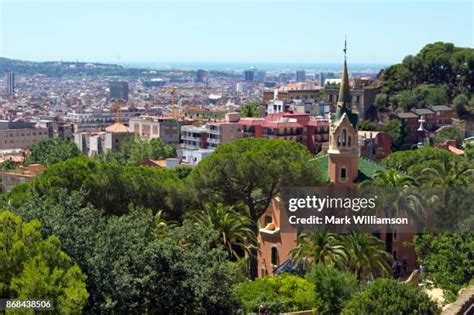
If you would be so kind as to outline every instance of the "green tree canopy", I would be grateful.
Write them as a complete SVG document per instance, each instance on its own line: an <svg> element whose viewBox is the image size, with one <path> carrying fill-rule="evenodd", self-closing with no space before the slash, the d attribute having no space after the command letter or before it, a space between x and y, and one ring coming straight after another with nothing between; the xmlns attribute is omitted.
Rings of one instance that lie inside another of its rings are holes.
<svg viewBox="0 0 474 315"><path fill-rule="evenodd" d="M380 129L385 132L391 137L392 143L392 147L396 149L400 147L401 144L403 144L405 135L404 132L402 122L398 119L394 119L385 123L383 127Z"/></svg>
<svg viewBox="0 0 474 315"><path fill-rule="evenodd" d="M454 233L450 234L444 233L435 235L429 234L423 234L415 237L415 247L417 254L418 263L424 267L425 271L424 277L432 281L438 286L444 289L450 290L453 294L457 294L458 290L469 282L474 276L474 233Z"/></svg>
<svg viewBox="0 0 474 315"><path fill-rule="evenodd" d="M211 229L200 227L186 220L181 227L168 226L165 237L156 237L156 216L143 209L133 209L126 215L105 217L101 211L90 206L83 206L83 197L79 193L67 194L63 189L58 200L53 202L42 198L35 197L16 211L29 218L37 218L42 221L41 230L44 235L58 235L65 251L76 260L87 275L87 287L91 297L86 309L87 313L162 313L166 314L201 313L228 313L237 307L237 301L233 296L233 288L240 276L234 266L228 263L228 253L219 245L217 233Z"/></svg>
<svg viewBox="0 0 474 315"><path fill-rule="evenodd" d="M310 281L295 275L286 273L279 275L269 276L251 281L244 282L237 287L237 294L245 311L258 313L260 305L264 307L265 311L271 314L277 314L283 312L289 312L306 310L314 308L315 304L314 297L314 286Z"/></svg>
<svg viewBox="0 0 474 315"><path fill-rule="evenodd" d="M456 127L452 126L448 126L444 128L434 137L434 142L438 143L442 143L446 140L456 140L458 144L461 144L462 140L461 134L460 130Z"/></svg>
<svg viewBox="0 0 474 315"><path fill-rule="evenodd" d="M469 98L465 95L467 94L458 94L453 100L453 109L457 114L460 117L464 117L468 112L467 107L468 109Z"/></svg>
<svg viewBox="0 0 474 315"><path fill-rule="evenodd" d="M80 313L86 304L89 295L85 283L86 277L69 256L60 249L60 240L54 236L49 236L46 240L41 237L39 221L35 220L24 223L20 217L8 211L2 211L0 215L0 273L2 277L0 284L0 294L3 298L24 300L33 299L52 299L53 309L64 314Z"/></svg>
<svg viewBox="0 0 474 315"><path fill-rule="evenodd" d="M110 152L102 157L97 157L106 161L112 161L117 162L123 165L135 165L149 159L154 160L159 160L172 157L176 157L176 149L171 145L165 144L162 139L156 138L149 140L143 139L139 137L130 136L123 140L123 141L118 152Z"/></svg>
<svg viewBox="0 0 474 315"><path fill-rule="evenodd" d="M359 285L354 274L335 269L335 268L321 264L317 264L312 267L311 272L307 275L307 279L314 284L314 296L317 312L323 314L339 314L346 303L351 297L353 293L357 292L359 289Z"/></svg>
<svg viewBox="0 0 474 315"><path fill-rule="evenodd" d="M462 157L453 154L447 150L431 147L424 147L419 149L404 151L393 152L380 163L387 168L389 168L403 172L412 177L419 178L423 170L437 164L445 158L456 161L463 161Z"/></svg>
<svg viewBox="0 0 474 315"><path fill-rule="evenodd" d="M402 63L393 65L384 70L383 77L382 90L392 95L403 90L413 90L420 84L446 85L449 99L459 94L470 91L474 85L474 49L468 48L456 47L451 43L436 42L425 46L421 50L416 56L407 56Z"/></svg>
<svg viewBox="0 0 474 315"><path fill-rule="evenodd" d="M355 315L361 314L365 315L374 314L424 314L428 315L435 314L440 314L440 310L436 303L431 300L426 293L422 291L416 286L399 282L391 279L379 279L372 283L367 290L354 294L342 311L343 315Z"/></svg>
<svg viewBox="0 0 474 315"><path fill-rule="evenodd" d="M31 146L30 153L26 156L25 163L28 164L32 164L37 163L47 165L51 165L75 157L82 155L82 153L74 142L57 139L47 139L35 143Z"/></svg>
<svg viewBox="0 0 474 315"><path fill-rule="evenodd" d="M195 223L203 228L211 229L217 232L219 236L218 242L228 251L230 256L236 259L242 258L246 255L251 255L251 249L256 247L256 236L252 227L253 223L247 215L240 214L231 207L220 204L215 205L207 204L204 210L196 213L192 216Z"/></svg>
<svg viewBox="0 0 474 315"><path fill-rule="evenodd" d="M219 200L229 205L244 204L254 222L261 216L272 200L279 193L281 185L312 185L318 181L317 167L311 162L312 156L305 146L293 141L262 139L256 138L244 138L218 146L214 153L199 163L190 175L192 183L198 195L198 199L205 202Z"/></svg>
<svg viewBox="0 0 474 315"><path fill-rule="evenodd" d="M367 120L360 120L358 123L358 128L359 130L368 131L375 131L377 128L378 127L369 121Z"/></svg>
<svg viewBox="0 0 474 315"><path fill-rule="evenodd" d="M152 209L156 212L162 209L166 214L167 218L178 219L185 209L192 209L190 192L185 187L183 181L178 178L177 172L173 169L161 169L137 166L124 166L114 163L105 163L85 157L78 157L50 166L37 178L33 182L15 187L5 199L22 203L34 193L54 200L62 189L66 189L68 192L83 191L87 193L86 201L108 214L122 214L128 212L129 206L134 206Z"/></svg>

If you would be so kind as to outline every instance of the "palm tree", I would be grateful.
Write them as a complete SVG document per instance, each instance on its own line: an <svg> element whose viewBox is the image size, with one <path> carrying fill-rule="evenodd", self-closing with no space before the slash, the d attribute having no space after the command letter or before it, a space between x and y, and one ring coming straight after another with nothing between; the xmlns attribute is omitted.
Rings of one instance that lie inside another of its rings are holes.
<svg viewBox="0 0 474 315"><path fill-rule="evenodd" d="M316 231L312 232L302 233L297 240L297 247L290 251L290 256L294 264L303 264L307 266L313 263L322 263L326 265L337 266L341 265L346 258L346 253L339 236L336 234L330 233L323 231Z"/></svg>
<svg viewBox="0 0 474 315"><path fill-rule="evenodd" d="M411 187L418 186L418 183L416 179L412 177L399 172L392 169L388 169L384 170L379 170L375 172L373 179L368 181L364 182L364 186L366 185L377 186L386 188L405 187Z"/></svg>
<svg viewBox="0 0 474 315"><path fill-rule="evenodd" d="M362 277L373 278L378 275L383 276L389 275L391 270L391 256L384 248L384 242L375 237L366 233L352 232L343 238L343 242L347 257L346 262L346 266L348 270L355 273L358 279L361 279Z"/></svg>
<svg viewBox="0 0 474 315"><path fill-rule="evenodd" d="M401 217L408 217L414 220L415 223L420 223L425 216L423 204L423 199L415 187L419 186L418 181L412 177L391 169L381 170L376 172L373 179L363 182L361 187L368 191L364 192L378 197L378 208L371 210L381 214L385 217L390 217L394 218ZM389 223L386 230L386 250L391 253L392 251L392 238L393 228Z"/></svg>
<svg viewBox="0 0 474 315"><path fill-rule="evenodd" d="M194 214L193 218L196 223L204 227L213 229L218 232L219 240L229 253L233 257L237 259L242 258L242 256L250 256L252 248L255 248L256 238L252 228L252 222L248 216L240 214L231 207L220 204L216 205L210 205L209 203L204 211Z"/></svg>
<svg viewBox="0 0 474 315"><path fill-rule="evenodd" d="M467 166L463 163L461 161L455 160L447 156L443 156L440 162L433 165L432 167L424 169L421 174L422 174L422 182L432 187L439 187L443 188L454 187L466 187L472 179L468 175L474 171L474 168Z"/></svg>
<svg viewBox="0 0 474 315"><path fill-rule="evenodd" d="M466 216L463 210L468 209L471 198L469 192L464 189L457 188L467 188L472 181L472 176L468 176L474 172L474 168L468 166L463 162L444 155L442 159L431 167L424 169L421 174L422 178L421 180L424 184L432 189L426 191L425 194L427 200L431 201L433 210L435 209L437 227L456 227Z"/></svg>

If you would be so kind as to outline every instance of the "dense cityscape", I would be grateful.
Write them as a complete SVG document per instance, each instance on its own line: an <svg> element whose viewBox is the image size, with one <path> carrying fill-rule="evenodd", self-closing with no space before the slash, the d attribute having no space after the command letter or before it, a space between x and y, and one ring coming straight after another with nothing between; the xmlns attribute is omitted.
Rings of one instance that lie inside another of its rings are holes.
<svg viewBox="0 0 474 315"><path fill-rule="evenodd" d="M299 2L217 4L177 2L140 5L107 1L95 4L5 4L0 64L0 310L6 313L121 314L474 314L474 51L471 32L450 33L455 25L468 25L458 7L450 7L435 24L432 20L446 4L404 4L406 24L383 20L401 11L392 4L367 3L336 5ZM298 28L284 22L283 16L294 18L298 11ZM401 41L398 34L408 30L414 35ZM115 62L103 62L111 55L118 51ZM23 23L41 20L36 29ZM393 36L393 47L386 47L388 34ZM304 34L317 29L315 39Z"/></svg>

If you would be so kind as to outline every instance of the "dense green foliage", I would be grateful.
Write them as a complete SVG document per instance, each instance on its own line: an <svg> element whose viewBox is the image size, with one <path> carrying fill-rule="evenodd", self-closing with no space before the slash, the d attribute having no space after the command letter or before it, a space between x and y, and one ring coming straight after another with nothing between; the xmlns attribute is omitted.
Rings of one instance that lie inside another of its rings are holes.
<svg viewBox="0 0 474 315"><path fill-rule="evenodd" d="M211 313L229 311L236 306L232 288L238 278L236 270L227 263L227 253L217 245L217 234L212 230L201 228L190 222L184 222L182 226L169 229L165 237L156 238L157 219L151 212L140 209L132 210L128 215L104 217L101 211L90 206L83 206L83 196L77 193L70 196L62 190L57 201L51 202L38 198L33 198L16 211L26 218L37 218L42 221L41 229L44 235L56 235L60 239L63 250L76 260L87 275L87 288L91 295L87 308L94 313L102 312L141 313L145 312L166 313L189 313L207 311Z"/></svg>
<svg viewBox="0 0 474 315"><path fill-rule="evenodd" d="M285 273L280 275L269 276L253 281L248 281L239 285L237 289L237 294L241 302L244 309L248 312L258 312L261 305L263 309L270 314L277 314L281 312L287 312L305 310L314 308L314 285L309 281L295 275Z"/></svg>
<svg viewBox="0 0 474 315"><path fill-rule="evenodd" d="M161 139L157 138L149 140L131 136L122 141L119 152L109 152L103 156L99 156L98 158L109 162L116 162L123 165L135 165L149 159L154 160L159 160L172 157L176 157L176 151L174 146L164 143Z"/></svg>
<svg viewBox="0 0 474 315"><path fill-rule="evenodd" d="M434 235L429 234L425 234L415 237L415 247L418 257L419 264L423 265L426 272L423 277L431 280L441 288L449 290L456 295L461 287L467 284L474 276L474 233L457 233L451 234L443 233Z"/></svg>
<svg viewBox="0 0 474 315"><path fill-rule="evenodd" d="M420 177L423 170L437 164L445 158L455 161L462 161L463 157L457 156L446 150L430 147L423 147L423 148L412 150L395 152L391 154L381 162L383 166L402 172L414 177Z"/></svg>
<svg viewBox="0 0 474 315"><path fill-rule="evenodd" d="M403 126L400 120L396 119L394 119L385 123L381 129L381 130L385 132L390 136L392 143L392 147L393 149L397 149L403 144L405 136Z"/></svg>
<svg viewBox="0 0 474 315"><path fill-rule="evenodd" d="M342 271L347 271L352 273L359 279L365 278L370 279L380 275L386 275L390 274L391 257L385 250L383 242L377 238L364 233L352 232L348 234L341 235L320 231L301 233L297 240L297 246L290 253L291 258L295 264L305 264L308 269L311 264L322 264L336 268Z"/></svg>
<svg viewBox="0 0 474 315"><path fill-rule="evenodd" d="M413 108L423 108L428 105L443 104L448 104L448 90L446 85L437 86L433 84L422 84L411 90L404 90L400 92L391 98L392 104L395 108L399 108L407 111Z"/></svg>
<svg viewBox="0 0 474 315"><path fill-rule="evenodd" d="M1 169L4 170L9 170L16 169L18 166L18 164L13 161L9 159L1 163Z"/></svg>
<svg viewBox="0 0 474 315"><path fill-rule="evenodd" d="M377 130L377 126L370 122L371 121L365 120L359 120L358 125L358 130L365 131L373 131Z"/></svg>
<svg viewBox="0 0 474 315"><path fill-rule="evenodd" d="M359 290L359 285L354 274L341 271L331 267L326 266L322 264L316 264L308 275L307 277L310 282L314 284L315 294L315 301L318 314L339 314L347 301L351 298L352 294Z"/></svg>
<svg viewBox="0 0 474 315"><path fill-rule="evenodd" d="M470 115L474 115L474 93L469 99L467 94L458 94L453 100L453 109L458 115L458 116L463 118Z"/></svg>
<svg viewBox="0 0 474 315"><path fill-rule="evenodd" d="M33 300L44 299L51 300L54 309L65 314L80 313L85 306L88 296L85 283L86 277L79 267L73 262L71 258L60 249L60 240L55 236L50 236L44 240L40 232L40 224L38 220L33 220L29 222L23 222L21 218L8 211L2 211L0 215L0 272L1 276L0 285L0 297L10 299Z"/></svg>
<svg viewBox="0 0 474 315"><path fill-rule="evenodd" d="M440 311L436 303L431 300L426 293L422 292L419 288L411 284L402 283L395 280L387 279L381 279L373 282L367 290L354 294L343 310L341 314L349 315L389 314L439 314Z"/></svg>
<svg viewBox="0 0 474 315"><path fill-rule="evenodd" d="M462 141L462 139L460 130L456 127L452 126L449 126L444 128L435 136L434 141L436 143L441 143L445 141L446 140L456 140L459 145Z"/></svg>
<svg viewBox="0 0 474 315"><path fill-rule="evenodd" d="M37 163L47 165L51 165L71 158L80 156L82 153L74 142L57 139L47 139L35 143L31 146L30 151L25 160L25 164L32 164Z"/></svg>
<svg viewBox="0 0 474 315"><path fill-rule="evenodd" d="M401 108L408 109L412 107L422 107L429 104L434 105L444 104L450 101L458 95L465 93L472 93L472 89L474 85L474 49L457 47L450 43L436 42L436 43L425 45L417 55L405 57L402 63L393 65L384 70L382 74L383 81L382 86L382 92L386 97L380 97L377 103L378 106L385 105L394 108Z"/></svg>
<svg viewBox="0 0 474 315"><path fill-rule="evenodd" d="M218 146L214 153L202 161L193 171L190 176L194 187L200 200L204 202L211 201L221 201L225 204L232 205L245 205L252 220L256 221L268 207L271 201L280 191L281 185L311 185L317 182L318 177L317 168L311 161L312 157L306 147L293 141L263 139L259 138L243 138Z"/></svg>
<svg viewBox="0 0 474 315"><path fill-rule="evenodd" d="M253 224L248 215L243 215L237 212L231 207L220 204L216 205L208 204L204 210L196 213L193 216L195 223L205 229L211 229L217 232L219 236L218 240L227 250L230 256L237 259L242 258L246 255L251 255L251 249L256 247L256 237L253 231Z"/></svg>
<svg viewBox="0 0 474 315"><path fill-rule="evenodd" d="M129 206L134 206L152 209L155 211L164 210L168 218L178 218L189 205L189 193L185 188L176 171L172 169L160 169L148 167L132 166L123 166L113 163L104 163L84 157L79 157L55 164L46 169L43 174L30 183L15 187L7 197L13 203L22 201L33 193L53 199L57 197L58 191L65 189L69 192L84 190L87 194L86 201L103 210L108 214L120 214L128 212Z"/></svg>

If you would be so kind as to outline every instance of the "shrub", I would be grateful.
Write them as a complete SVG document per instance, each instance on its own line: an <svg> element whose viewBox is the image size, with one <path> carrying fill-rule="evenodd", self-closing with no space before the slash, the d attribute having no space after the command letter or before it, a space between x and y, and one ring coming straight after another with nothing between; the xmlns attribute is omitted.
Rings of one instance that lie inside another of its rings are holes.
<svg viewBox="0 0 474 315"><path fill-rule="evenodd" d="M351 273L343 272L331 267L326 266L322 264L316 264L308 275L308 279L314 284L314 295L318 313L325 314L339 314L345 303L351 298L352 294L358 290L358 283L355 275Z"/></svg>
<svg viewBox="0 0 474 315"><path fill-rule="evenodd" d="M440 288L451 291L455 295L461 287L468 284L470 280L474 277L474 233L461 233L447 234L436 234L438 235L425 234L415 237L415 247L418 263L422 265L426 271L424 276L428 279L434 281Z"/></svg>
<svg viewBox="0 0 474 315"><path fill-rule="evenodd" d="M427 294L420 290L416 286L399 282L391 279L380 279L373 282L367 290L353 295L342 312L342 314L428 314L440 314L440 310L436 303L429 298Z"/></svg>
<svg viewBox="0 0 474 315"><path fill-rule="evenodd" d="M237 289L237 295L245 311L250 312L257 312L260 305L264 305L266 312L273 313L307 310L314 307L313 297L314 285L307 280L292 274L283 274L279 275L269 276L240 284Z"/></svg>

